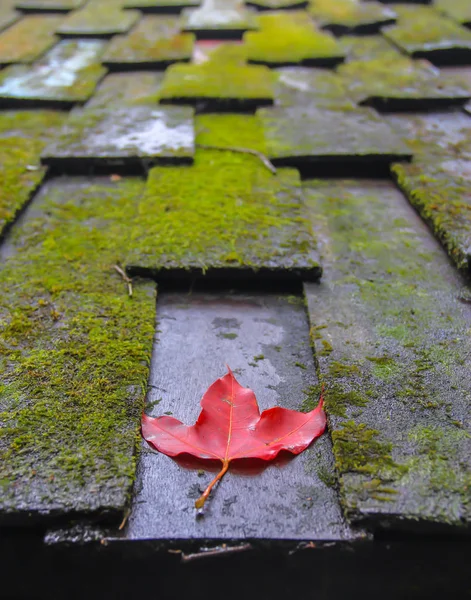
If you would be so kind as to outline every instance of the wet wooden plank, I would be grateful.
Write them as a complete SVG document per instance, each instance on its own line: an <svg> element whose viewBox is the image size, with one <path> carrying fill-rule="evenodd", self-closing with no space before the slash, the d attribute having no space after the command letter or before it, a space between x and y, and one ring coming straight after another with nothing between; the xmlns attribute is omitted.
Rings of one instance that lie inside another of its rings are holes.
<svg viewBox="0 0 471 600"><path fill-rule="evenodd" d="M287 12L280 11L263 14L257 18L259 31L245 33L244 40L247 53L248 62L256 64L263 64L272 67L279 67L292 65L307 66L334 67L345 59L341 48L336 39L328 33L317 30L314 26L307 12L303 11ZM283 39L282 45L279 40Z"/></svg>
<svg viewBox="0 0 471 600"><path fill-rule="evenodd" d="M255 17L240 2L232 0L228 2L223 0L206 0L199 9L185 9L183 13L183 31L195 34L197 39L241 39L244 33L257 28Z"/></svg>
<svg viewBox="0 0 471 600"><path fill-rule="evenodd" d="M175 62L189 62L192 56L194 41L193 34L180 34L179 22L178 18L155 16L145 16L128 35L115 37L110 43L103 57L103 63L108 69L115 70L164 69Z"/></svg>
<svg viewBox="0 0 471 600"><path fill-rule="evenodd" d="M13 65L3 70L0 74L0 106L16 107L23 106L50 106L62 108L67 108L76 103L83 103L92 95L97 84L106 73L106 69L101 65L100 58L104 48L105 42L98 40L63 40L48 52L41 60L30 66L24 65Z"/></svg>
<svg viewBox="0 0 471 600"><path fill-rule="evenodd" d="M141 167L147 169L156 164L189 164L193 163L194 146L193 109L186 107L157 107L146 104L131 106L115 106L111 112L109 106L92 107L74 111L66 122L63 128L42 153L41 159L43 164L54 166L63 171L87 173L93 167L125 168L129 169Z"/></svg>
<svg viewBox="0 0 471 600"><path fill-rule="evenodd" d="M340 477L341 502L351 521L364 523L373 529L470 532L469 489L471 475L468 457L471 449L470 410L471 385L467 374L469 370L471 310L469 285L461 278L417 214L391 182L327 181L304 182L305 198L315 224L326 266L326 275L321 284L305 286L321 379L326 385L326 401L337 469Z"/></svg>
<svg viewBox="0 0 471 600"><path fill-rule="evenodd" d="M309 329L302 297L275 294L225 293L217 294L200 293L189 294L160 293L157 307L158 331L155 341L146 410L152 415L171 414L186 423L194 423L200 410L199 401L207 387L226 372L225 363L229 364L241 383L255 391L261 410L277 405L297 410L316 404L309 391L317 382L309 338ZM344 540L356 537L343 520L333 483L332 458L329 437L323 436L298 457L286 463L279 462L261 471L246 471L235 463L208 501L202 517L197 519L193 501L214 475L210 472L187 467L145 445L142 450L131 514L126 531L126 540L230 540L234 543L249 539L306 540Z"/></svg>
<svg viewBox="0 0 471 600"><path fill-rule="evenodd" d="M25 17L0 34L0 65L7 65L15 63L31 63L41 56L58 41L58 38L53 34L64 18L56 16L43 16L35 15Z"/></svg>
<svg viewBox="0 0 471 600"><path fill-rule="evenodd" d="M333 3L328 0L316 0L310 7L309 12L320 27L330 31L338 36L351 34L360 35L379 33L384 26L395 24L397 16L393 10L376 2L352 2L349 0L341 0Z"/></svg>
<svg viewBox="0 0 471 600"><path fill-rule="evenodd" d="M132 301L128 296L127 286L113 268L126 243L123 237L130 229L139 236L139 225L131 221L144 186L144 181L128 178L119 182L88 177L73 179L53 179L45 184L15 229L15 234L2 245L0 283L3 291L0 300L2 370L0 378L0 412L4 429L0 441L2 493L0 500L0 523L23 527L84 517L120 524L134 480L136 439L139 428L154 332L155 284L135 281Z"/></svg>
<svg viewBox="0 0 471 600"><path fill-rule="evenodd" d="M356 109L337 107L325 108L306 105L301 107L293 106L278 108L261 109L257 112L261 119L267 141L268 155L275 165L294 166L308 165L324 169L330 165L337 170L355 165L367 167L373 175L383 166L389 164L395 160L407 160L411 158L411 152L389 126L368 109Z"/></svg>
<svg viewBox="0 0 471 600"><path fill-rule="evenodd" d="M125 11L116 6L105 3L101 4L96 4L92 3L86 5L81 9L70 14L61 24L57 29L57 33L64 37L112 37L113 35L126 33L136 24L140 17L139 11L127 10Z"/></svg>

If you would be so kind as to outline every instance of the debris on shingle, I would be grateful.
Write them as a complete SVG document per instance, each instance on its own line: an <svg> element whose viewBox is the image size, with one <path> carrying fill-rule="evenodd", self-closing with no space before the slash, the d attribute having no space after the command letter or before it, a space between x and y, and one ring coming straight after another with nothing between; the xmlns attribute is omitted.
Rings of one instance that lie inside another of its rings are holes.
<svg viewBox="0 0 471 600"><path fill-rule="evenodd" d="M428 160L419 160L410 165L394 165L392 171L400 187L421 216L430 226L435 235L443 245L451 258L459 269L471 271L471 195L469 191L471 179L470 159L469 154L460 159L452 156L444 156L440 159Z"/></svg>
<svg viewBox="0 0 471 600"><path fill-rule="evenodd" d="M236 0L213 0L212 2L197 9L186 9L183 13L183 31L196 34L197 39L241 39L245 32L257 28L256 20L250 10L244 8L242 4Z"/></svg>
<svg viewBox="0 0 471 600"><path fill-rule="evenodd" d="M336 73L323 69L318 69L303 67L284 67L276 70L277 80L275 87L275 105L290 106L314 105L318 107L331 108L335 106L354 106L353 102L348 99L344 82Z"/></svg>
<svg viewBox="0 0 471 600"><path fill-rule="evenodd" d="M235 62L214 59L200 64L174 64L167 69L159 95L161 103L188 104L200 104L205 106L207 110L246 110L273 103L273 95L274 75L266 66L245 66Z"/></svg>
<svg viewBox="0 0 471 600"><path fill-rule="evenodd" d="M140 14L138 11L126 10L122 10L118 7L106 3L102 4L94 4L92 3L79 10L72 13L65 19L57 30L58 34L64 37L110 37L116 34L126 33L140 19Z"/></svg>
<svg viewBox="0 0 471 600"><path fill-rule="evenodd" d="M17 0L16 4L16 8L26 12L68 12L80 7L85 4L86 0Z"/></svg>
<svg viewBox="0 0 471 600"><path fill-rule="evenodd" d="M16 22L21 18L21 13L12 9L11 7L7 6L4 7L0 6L0 32Z"/></svg>
<svg viewBox="0 0 471 600"><path fill-rule="evenodd" d="M471 32L450 19L432 13L427 17L420 13L417 17L405 18L398 25L383 30L383 35L404 52L414 58L425 58L437 65L471 64Z"/></svg>
<svg viewBox="0 0 471 600"><path fill-rule="evenodd" d="M14 220L19 211L24 207L43 178L46 170L40 163L39 158L41 152L47 142L65 119L65 114L49 111L1 111L0 116L0 240L5 230Z"/></svg>
<svg viewBox="0 0 471 600"><path fill-rule="evenodd" d="M109 178L54 179L43 186L34 202L34 210L16 231L14 242L9 243L9 257L2 262L1 278L0 319L2 330L0 346L3 363L0 391L0 412L3 428L0 440L0 478L4 484L0 498L0 519L2 523L29 525L40 522L85 516L118 523L122 520L134 480L136 441L140 424L154 333L155 305L155 284L137 281L133 282L133 298L129 299L126 285L112 268L130 241L121 234L138 236L146 230L139 229L135 218L145 183L134 178L112 183Z"/></svg>
<svg viewBox="0 0 471 600"><path fill-rule="evenodd" d="M245 0L245 4L250 7L252 7L260 11L271 10L298 10L306 8L309 4L308 0Z"/></svg>
<svg viewBox="0 0 471 600"><path fill-rule="evenodd" d="M313 0L310 6L309 12L321 28L328 30L338 36L350 34L355 34L357 35L378 33L382 27L396 23L396 13L390 8L375 2L360 2L349 0Z"/></svg>
<svg viewBox="0 0 471 600"><path fill-rule="evenodd" d="M471 3L467 0L435 0L434 5L436 9L450 18L464 26L471 27Z"/></svg>
<svg viewBox="0 0 471 600"><path fill-rule="evenodd" d="M194 145L193 110L188 107L160 107L153 105L142 104L131 106L114 106L111 112L107 106L80 109L73 112L66 122L63 129L51 142L41 155L43 164L55 166L63 171L78 172L88 172L92 167L121 168L127 169L146 168L161 163L184 164L193 163Z"/></svg>
<svg viewBox="0 0 471 600"><path fill-rule="evenodd" d="M443 74L426 61L414 61L408 58L389 54L367 60L354 60L340 66L337 72L344 78L349 94L361 105L369 105L379 110L390 111L407 110L414 109L419 110L465 104L471 97L471 90L462 79L447 74Z"/></svg>
<svg viewBox="0 0 471 600"><path fill-rule="evenodd" d="M261 64L276 67L295 65L333 67L344 60L344 54L336 39L328 33L317 30L305 12L277 12L259 15L258 20L260 30L256 32L249 32L244 35L244 40L247 50L247 58L250 63Z"/></svg>
<svg viewBox="0 0 471 600"><path fill-rule="evenodd" d="M351 521L365 523L373 529L388 529L441 531L466 530L471 518L469 500L471 439L469 398L471 393L470 367L471 341L466 333L471 325L471 307L459 301L469 290L418 216L391 181L307 181L304 186L305 200L317 233L325 266L325 275L320 286L306 285L312 337L318 359L320 378L325 385L325 408L328 415L343 508Z"/></svg>
<svg viewBox="0 0 471 600"><path fill-rule="evenodd" d="M376 116L371 109L344 107L336 107L326 108L309 105L260 109L257 113L261 118L267 143L268 155L274 165L325 169L329 166L338 173L343 169L357 166L362 169L367 168L370 175L374 175L384 167L397 160L409 160L412 155L409 149L387 124Z"/></svg>
<svg viewBox="0 0 471 600"><path fill-rule="evenodd" d="M190 34L179 33L179 20L175 18L158 16L145 16L128 35L115 37L108 46L102 60L106 67L112 70L136 70L141 69L164 68L175 62L187 62L191 59L194 43L194 36Z"/></svg>
<svg viewBox="0 0 471 600"><path fill-rule="evenodd" d="M196 7L200 5L200 0L122 0L122 7L128 9L137 9L145 13L153 13L176 14L180 13L184 8Z"/></svg>
<svg viewBox="0 0 471 600"><path fill-rule="evenodd" d="M16 63L31 63L41 56L59 40L54 34L58 26L63 21L63 17L53 16L31 15L23 18L4 31L0 35L0 66Z"/></svg>
<svg viewBox="0 0 471 600"><path fill-rule="evenodd" d="M106 73L106 69L101 66L100 59L105 43L100 40L63 40L52 49L40 60L31 66L21 65L13 65L0 72L0 106L29 106L48 105L58 107L69 107L75 103L84 103L92 94L97 84Z"/></svg>

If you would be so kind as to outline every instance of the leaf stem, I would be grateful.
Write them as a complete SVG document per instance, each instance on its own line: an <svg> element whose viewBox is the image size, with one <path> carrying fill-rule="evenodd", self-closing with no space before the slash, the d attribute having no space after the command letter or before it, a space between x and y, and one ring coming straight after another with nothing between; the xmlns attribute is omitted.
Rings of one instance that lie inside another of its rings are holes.
<svg viewBox="0 0 471 600"><path fill-rule="evenodd" d="M195 508L202 508L204 505L212 489L217 482L221 480L224 475L228 470L229 466L229 460L225 460L221 462L223 462L223 466L221 470L213 480L212 480L203 493L195 502Z"/></svg>

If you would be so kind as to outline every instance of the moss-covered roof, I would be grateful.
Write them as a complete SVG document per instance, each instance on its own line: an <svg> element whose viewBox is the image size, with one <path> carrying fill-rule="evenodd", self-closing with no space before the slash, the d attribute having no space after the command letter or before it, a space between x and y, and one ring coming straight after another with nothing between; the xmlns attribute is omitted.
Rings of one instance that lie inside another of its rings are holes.
<svg viewBox="0 0 471 600"><path fill-rule="evenodd" d="M328 503L337 524L333 539L365 537L358 527L470 531L470 363L471 291L470 133L471 67L467 66L471 46L466 3L455 0L407 4L353 0L107 0L6 0L0 8L0 486L0 524L21 525L89 518L118 525L131 504L141 507L142 476L150 488L172 494L171 470L142 467L133 493L139 454L139 425L147 390L157 405L161 394L148 377L154 348L153 369L159 371L159 343L165 350L167 363L186 364L187 339L172 338L172 319L156 312L156 284L164 306L189 306L200 331L201 362L191 359L180 379L166 371L165 394L176 397L184 415L191 401L184 382L207 388L207 376L236 337L242 382L246 368L263 400L306 409L315 405L323 382L330 433L307 456L305 477L312 477L312 490L292 484L302 502L302 529L296 531L288 499L275 478L295 477L289 466L265 472L266 490L277 490L271 520L283 515L283 530L296 540ZM236 308L277 306L257 330L258 316L244 330L230 314L235 296L249 289ZM222 531L226 518L234 531L231 502L211 505L216 528L194 522L195 532ZM209 324L225 342L210 351L208 327L197 320L201 304L214 313ZM314 359L300 361L310 334ZM199 485L181 470L190 497ZM290 388L291 375L303 388L301 396ZM283 311L283 335L272 318ZM305 327L301 353L296 331ZM258 351L244 354L242 339ZM253 342L259 330L271 340Z"/></svg>

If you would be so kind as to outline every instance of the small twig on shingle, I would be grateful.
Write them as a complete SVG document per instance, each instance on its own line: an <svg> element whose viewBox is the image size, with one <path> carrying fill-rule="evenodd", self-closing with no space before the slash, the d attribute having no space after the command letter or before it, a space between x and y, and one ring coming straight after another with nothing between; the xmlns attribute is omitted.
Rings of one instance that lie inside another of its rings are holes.
<svg viewBox="0 0 471 600"><path fill-rule="evenodd" d="M196 144L196 147L207 149L217 150L224 151L230 151L240 153L250 154L255 156L259 158L262 162L273 174L277 174L277 169L267 157L262 153L256 150L246 148L238 147L224 147L202 144Z"/></svg>
<svg viewBox="0 0 471 600"><path fill-rule="evenodd" d="M125 513L122 521L118 528L119 531L123 530L131 513L131 509L127 509Z"/></svg>
<svg viewBox="0 0 471 600"><path fill-rule="evenodd" d="M132 279L128 277L122 268L118 265L114 265L114 269L120 274L123 280L127 283L128 287L128 291L129 297L132 297L133 295Z"/></svg>

